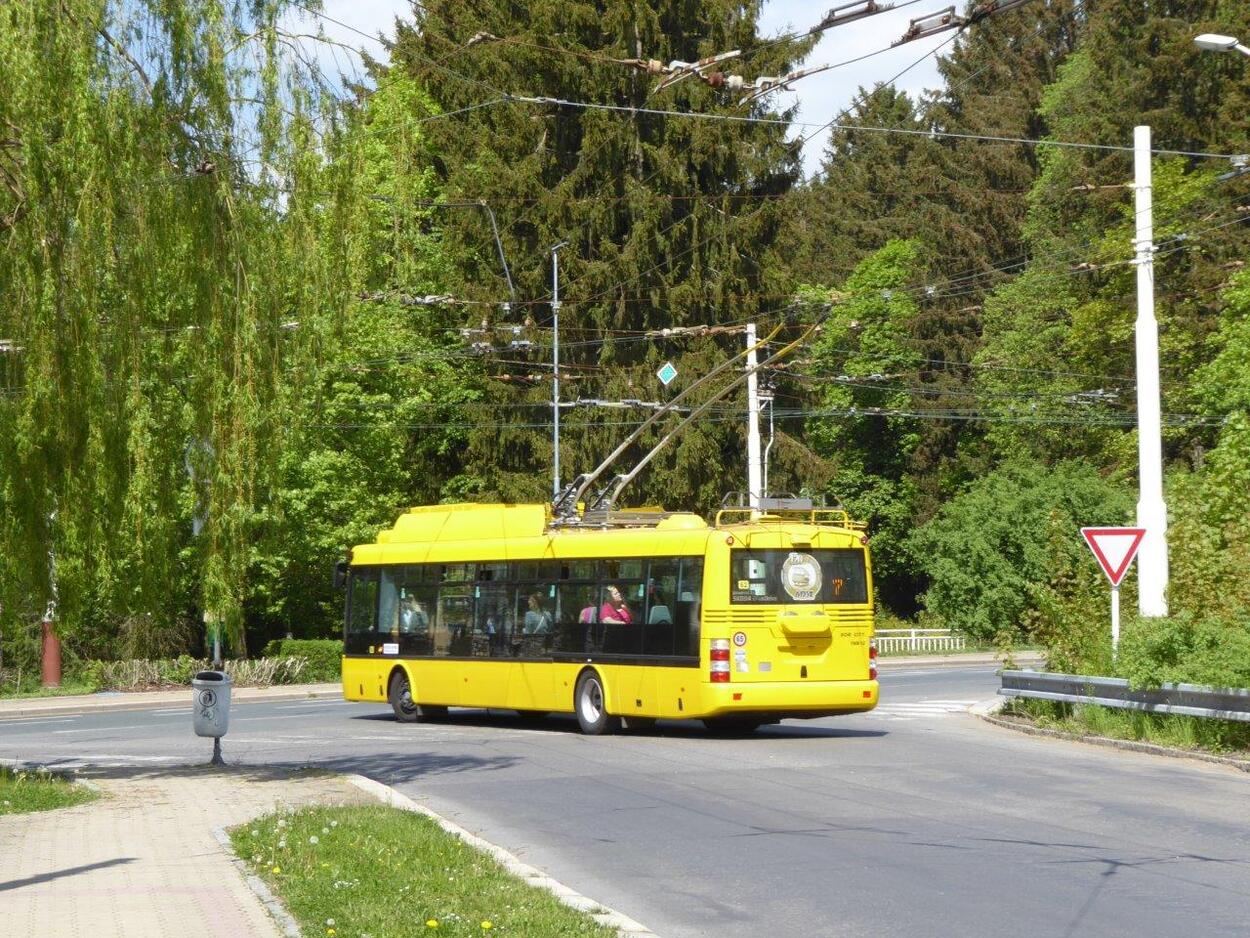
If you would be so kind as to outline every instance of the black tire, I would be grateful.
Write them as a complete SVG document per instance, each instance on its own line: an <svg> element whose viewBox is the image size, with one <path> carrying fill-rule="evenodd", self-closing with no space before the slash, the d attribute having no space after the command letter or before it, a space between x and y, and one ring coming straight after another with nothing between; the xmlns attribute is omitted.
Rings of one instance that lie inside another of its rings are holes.
<svg viewBox="0 0 1250 938"><path fill-rule="evenodd" d="M412 697L410 680L405 672L401 670L395 673L391 678L388 691L388 698L394 712L397 722L406 723L416 723L419 718L419 709Z"/></svg>
<svg viewBox="0 0 1250 938"><path fill-rule="evenodd" d="M406 673L400 670L392 677L388 693L388 697L398 722L405 723L428 722L447 719L448 714L447 706L420 705L412 698L411 685Z"/></svg>
<svg viewBox="0 0 1250 938"><path fill-rule="evenodd" d="M588 735L600 735L615 732L620 724L619 718L609 715L606 710L606 696L601 678L595 671L587 671L580 676L575 689L574 709L582 733Z"/></svg>
<svg viewBox="0 0 1250 938"><path fill-rule="evenodd" d="M714 735L723 736L744 736L752 734L762 725L763 721L757 719L738 717L718 717L705 719L702 721L706 729Z"/></svg>

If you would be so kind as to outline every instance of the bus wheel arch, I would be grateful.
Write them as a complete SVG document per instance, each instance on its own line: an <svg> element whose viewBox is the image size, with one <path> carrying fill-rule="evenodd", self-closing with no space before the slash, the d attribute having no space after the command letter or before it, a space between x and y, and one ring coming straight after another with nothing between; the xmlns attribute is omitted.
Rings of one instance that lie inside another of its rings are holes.
<svg viewBox="0 0 1250 938"><path fill-rule="evenodd" d="M392 670L388 679L388 698L398 722L405 723L427 722L436 719L446 718L447 708L443 707L419 704L413 692L412 678L404 665L396 665Z"/></svg>
<svg viewBox="0 0 1250 938"><path fill-rule="evenodd" d="M595 668L587 667L579 674L574 691L574 709L581 731L587 735L601 735L614 732L620 727L620 717L611 715L609 704L610 698L605 680Z"/></svg>

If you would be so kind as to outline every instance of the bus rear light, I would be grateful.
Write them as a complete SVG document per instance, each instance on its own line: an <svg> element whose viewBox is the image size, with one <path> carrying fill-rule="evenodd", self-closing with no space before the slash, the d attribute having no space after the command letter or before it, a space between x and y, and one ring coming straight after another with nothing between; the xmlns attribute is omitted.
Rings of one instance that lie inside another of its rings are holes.
<svg viewBox="0 0 1250 938"><path fill-rule="evenodd" d="M730 650L730 644L728 639L712 639L710 645L710 666L709 681L716 683L726 683L730 681L730 666L729 662Z"/></svg>
<svg viewBox="0 0 1250 938"><path fill-rule="evenodd" d="M877 662L878 652L877 644L875 639L871 639L869 643L869 680L877 680L878 676Z"/></svg>

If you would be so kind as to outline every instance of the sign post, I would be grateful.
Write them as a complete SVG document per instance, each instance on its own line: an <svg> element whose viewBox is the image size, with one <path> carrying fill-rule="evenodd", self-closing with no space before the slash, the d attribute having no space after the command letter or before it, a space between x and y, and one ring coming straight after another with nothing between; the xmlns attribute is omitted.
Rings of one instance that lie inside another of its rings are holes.
<svg viewBox="0 0 1250 938"><path fill-rule="evenodd" d="M1111 630L1113 659L1118 648L1119 632L1119 586L1138 551L1146 530L1140 527L1099 528L1083 527L1080 532L1111 584Z"/></svg>

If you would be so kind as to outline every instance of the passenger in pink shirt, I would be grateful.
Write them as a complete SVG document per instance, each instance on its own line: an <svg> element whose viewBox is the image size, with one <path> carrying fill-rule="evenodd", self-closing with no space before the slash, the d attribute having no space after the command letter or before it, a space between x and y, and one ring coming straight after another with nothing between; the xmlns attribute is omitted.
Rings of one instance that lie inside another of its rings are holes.
<svg viewBox="0 0 1250 938"><path fill-rule="evenodd" d="M601 605L599 612L599 622L605 623L628 624L632 623L632 616L618 587L611 585L608 589L608 600Z"/></svg>

